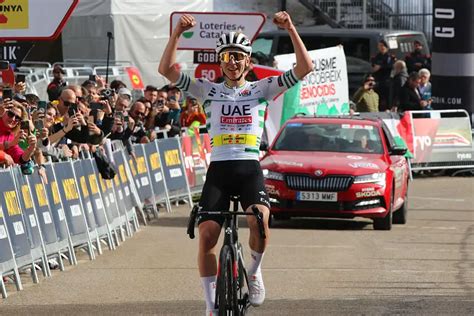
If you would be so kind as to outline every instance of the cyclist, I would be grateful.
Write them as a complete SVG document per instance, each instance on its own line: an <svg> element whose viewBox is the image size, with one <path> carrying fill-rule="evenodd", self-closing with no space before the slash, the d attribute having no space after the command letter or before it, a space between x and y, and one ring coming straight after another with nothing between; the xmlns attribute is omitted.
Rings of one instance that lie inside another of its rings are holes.
<svg viewBox="0 0 474 316"><path fill-rule="evenodd" d="M204 79L191 79L187 74L180 72L175 65L179 36L196 24L194 17L186 14L181 17L171 35L161 59L159 67L159 72L181 89L192 95L203 105L207 119L207 127L211 140L212 149L211 160L201 197L200 206L207 211L222 211L230 208L230 195L239 195L242 208L249 213L254 204L263 213L266 239L260 237L256 219L249 216L247 220L250 230L249 244L251 252L250 265L248 270L249 280L249 301L254 306L262 305L265 297L265 291L260 266L268 240L269 232L268 223L270 206L264 185L263 176L259 163L259 148L263 127L265 110L269 100L291 87L312 70L313 63L287 12L282 11L275 14L273 21L277 26L287 30L293 44L297 62L294 68L277 77L270 77L254 82L247 82L244 78L249 66L252 49L250 41L243 33L231 32L222 34L217 43L216 51L219 55L221 68L226 81L218 84ZM198 217L199 242L198 259L199 271L204 289L207 309L206 314L214 315L215 287L217 270L216 247L224 219L220 216L202 215Z"/></svg>

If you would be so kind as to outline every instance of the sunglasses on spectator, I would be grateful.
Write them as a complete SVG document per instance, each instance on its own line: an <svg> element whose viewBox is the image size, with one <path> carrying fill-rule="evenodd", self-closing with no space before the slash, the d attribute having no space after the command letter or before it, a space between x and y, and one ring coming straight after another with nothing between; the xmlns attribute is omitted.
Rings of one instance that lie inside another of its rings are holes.
<svg viewBox="0 0 474 316"><path fill-rule="evenodd" d="M221 52L219 55L220 61L226 63L230 62L231 57L234 61L235 62L240 62L244 60L248 55L242 52L232 51L227 51L225 52Z"/></svg>
<svg viewBox="0 0 474 316"><path fill-rule="evenodd" d="M143 112L135 112L135 115L143 117L145 116L145 113Z"/></svg>
<svg viewBox="0 0 474 316"><path fill-rule="evenodd" d="M67 101L63 101L63 102L66 107L70 107L71 106L76 105L76 103Z"/></svg>
<svg viewBox="0 0 474 316"><path fill-rule="evenodd" d="M86 100L84 97L77 97L76 99L78 100L76 101L83 102Z"/></svg>
<svg viewBox="0 0 474 316"><path fill-rule="evenodd" d="M18 122L22 121L22 117L17 115L12 111L8 111L6 112L9 118L13 119L17 122Z"/></svg>

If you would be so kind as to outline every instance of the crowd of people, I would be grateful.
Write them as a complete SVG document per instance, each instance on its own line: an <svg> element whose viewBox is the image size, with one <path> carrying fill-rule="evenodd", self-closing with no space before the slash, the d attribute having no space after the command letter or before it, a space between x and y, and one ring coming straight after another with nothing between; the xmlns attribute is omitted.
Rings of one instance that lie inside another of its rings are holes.
<svg viewBox="0 0 474 316"><path fill-rule="evenodd" d="M361 112L370 112L389 111L398 112L424 110L431 110L431 85L430 81L431 57L422 53L423 49L422 43L418 41L414 41L414 51L409 54L402 60L397 60L395 56L390 54L388 45L385 40L380 40L378 44L378 54L372 58L372 73L366 76L360 88L356 91L352 97L355 107L354 111Z"/></svg>
<svg viewBox="0 0 474 316"><path fill-rule="evenodd" d="M161 87L149 85L144 89L142 96L134 99L131 91L124 82L117 80L108 83L101 77L92 75L80 85L68 84L64 77L66 72L61 66L57 65L53 69L53 78L47 87L48 101L40 99L37 95L26 93L28 86L22 81L16 81L13 87L3 84L0 89L0 164L4 166L20 165L24 174L32 173L35 165L40 167L47 161L58 161L69 158L78 158L81 150L94 152L108 139L122 141L130 154L134 155L132 144L149 142L164 137L165 132L169 138L179 135L183 127L187 127L205 125L205 116L202 108L195 98L183 95L180 89L171 84Z"/></svg>

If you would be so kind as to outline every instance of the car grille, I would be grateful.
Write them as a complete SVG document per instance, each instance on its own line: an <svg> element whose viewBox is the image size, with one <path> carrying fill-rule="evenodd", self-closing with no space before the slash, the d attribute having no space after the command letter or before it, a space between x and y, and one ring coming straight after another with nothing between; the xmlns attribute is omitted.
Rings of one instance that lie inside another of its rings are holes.
<svg viewBox="0 0 474 316"><path fill-rule="evenodd" d="M350 176L328 176L321 178L313 178L306 175L286 175L286 184L290 189L295 190L301 190L322 191L333 192L346 191L350 186L353 182L354 178Z"/></svg>

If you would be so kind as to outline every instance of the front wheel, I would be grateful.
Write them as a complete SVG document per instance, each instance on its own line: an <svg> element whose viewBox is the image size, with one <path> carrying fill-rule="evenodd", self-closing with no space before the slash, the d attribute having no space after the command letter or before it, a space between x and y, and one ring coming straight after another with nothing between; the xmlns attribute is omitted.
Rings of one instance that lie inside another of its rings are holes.
<svg viewBox="0 0 474 316"><path fill-rule="evenodd" d="M394 196L394 192L392 190L390 198L390 203L387 208L388 208L388 212L386 216L382 218L375 218L373 221L373 226L374 230L391 230L392 226L392 220L393 220L392 216Z"/></svg>
<svg viewBox="0 0 474 316"><path fill-rule="evenodd" d="M221 250L219 262L219 272L217 284L216 297L216 302L219 312L219 316L234 315L239 315L239 310L237 296L237 275L234 274L234 266L235 262L233 252L231 247L226 245Z"/></svg>

